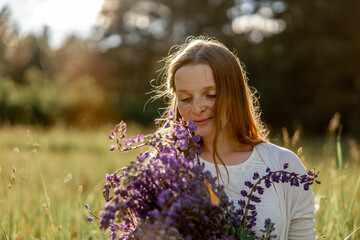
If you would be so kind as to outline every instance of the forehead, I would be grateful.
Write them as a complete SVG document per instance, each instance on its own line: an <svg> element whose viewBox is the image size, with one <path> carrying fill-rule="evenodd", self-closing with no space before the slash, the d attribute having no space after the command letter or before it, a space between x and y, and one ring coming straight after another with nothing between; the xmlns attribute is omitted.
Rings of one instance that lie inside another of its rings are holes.
<svg viewBox="0 0 360 240"><path fill-rule="evenodd" d="M174 76L174 81L176 92L188 91L202 89L215 89L216 87L215 81L213 75L212 69L206 64L190 64L181 67L177 70Z"/></svg>

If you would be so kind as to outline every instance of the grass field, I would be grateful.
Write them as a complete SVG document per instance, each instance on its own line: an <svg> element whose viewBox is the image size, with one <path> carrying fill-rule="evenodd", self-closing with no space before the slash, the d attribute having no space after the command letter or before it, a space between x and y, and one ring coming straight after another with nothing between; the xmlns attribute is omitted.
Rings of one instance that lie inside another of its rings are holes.
<svg viewBox="0 0 360 240"><path fill-rule="evenodd" d="M103 178L105 173L111 173L128 163L134 157L134 153L125 154L118 152L112 153L108 151L110 143L107 139L108 134L112 126L83 131L58 126L47 130L31 127L0 127L0 239L107 239L108 233L99 230L96 222L88 223L86 219L84 204L89 204L95 212L100 211L104 203L101 192L105 182ZM286 145L296 152L300 145L303 149L300 156L307 168L320 170L320 179L323 183L314 187L316 212L316 234L318 239L360 239L360 230L356 231L360 224L360 175L359 144L352 140L343 140L336 145L336 137L324 139L307 141L301 139L296 143L291 144L291 139L277 142L277 144ZM145 131L130 124L129 132L135 135Z"/></svg>

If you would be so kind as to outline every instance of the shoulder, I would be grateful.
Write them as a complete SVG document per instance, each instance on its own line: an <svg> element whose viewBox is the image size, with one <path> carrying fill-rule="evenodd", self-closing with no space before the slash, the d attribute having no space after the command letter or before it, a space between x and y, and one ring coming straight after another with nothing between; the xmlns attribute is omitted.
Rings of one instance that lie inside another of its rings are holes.
<svg viewBox="0 0 360 240"><path fill-rule="evenodd" d="M282 168L285 163L289 163L289 170L299 172L305 172L305 169L303 164L299 158L295 153L288 149L283 147L278 146L272 143L266 142L258 144L260 148L264 148L267 150L267 154L271 156L265 156L265 157L270 160L272 165L276 165L278 168Z"/></svg>

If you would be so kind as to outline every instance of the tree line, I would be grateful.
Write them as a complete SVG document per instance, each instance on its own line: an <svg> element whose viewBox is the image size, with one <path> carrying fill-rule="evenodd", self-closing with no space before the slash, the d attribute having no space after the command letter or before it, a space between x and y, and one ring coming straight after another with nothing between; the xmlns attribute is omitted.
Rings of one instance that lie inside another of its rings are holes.
<svg viewBox="0 0 360 240"><path fill-rule="evenodd" d="M274 1L238 0L234 1L218 0L176 0L172 1L158 0L105 0L100 16L103 24L94 28L94 38L82 40L74 36L69 38L60 49L54 50L49 47L50 32L46 27L40 36L31 35L20 37L15 24L9 21L10 11L6 7L0 11L0 118L2 122L50 125L60 121L69 124L86 125L106 123L121 120L132 120L148 126L159 116L158 108L164 105L160 101L144 105L150 99L151 80L159 81L158 71L163 65L161 61L173 45L183 43L188 36L206 35L217 38L237 54L246 66L249 83L258 90L264 120L270 128L278 130L284 126L293 130L301 128L305 134L323 134L334 113L340 113L344 133L359 137L360 108L360 62L359 1L353 0L304 1L298 0Z"/></svg>

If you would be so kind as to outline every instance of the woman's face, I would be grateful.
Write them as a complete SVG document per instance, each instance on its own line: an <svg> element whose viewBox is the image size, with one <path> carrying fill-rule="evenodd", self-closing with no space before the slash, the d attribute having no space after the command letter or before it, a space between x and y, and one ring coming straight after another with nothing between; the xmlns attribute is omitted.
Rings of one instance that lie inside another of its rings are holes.
<svg viewBox="0 0 360 240"><path fill-rule="evenodd" d="M177 70L174 77L177 101L178 101L178 109L184 121L188 122L189 120L193 120L197 126L197 134L201 135L203 139L213 137L215 132L214 113L216 94L216 87L215 82L211 68L205 64L190 64L181 67Z"/></svg>

